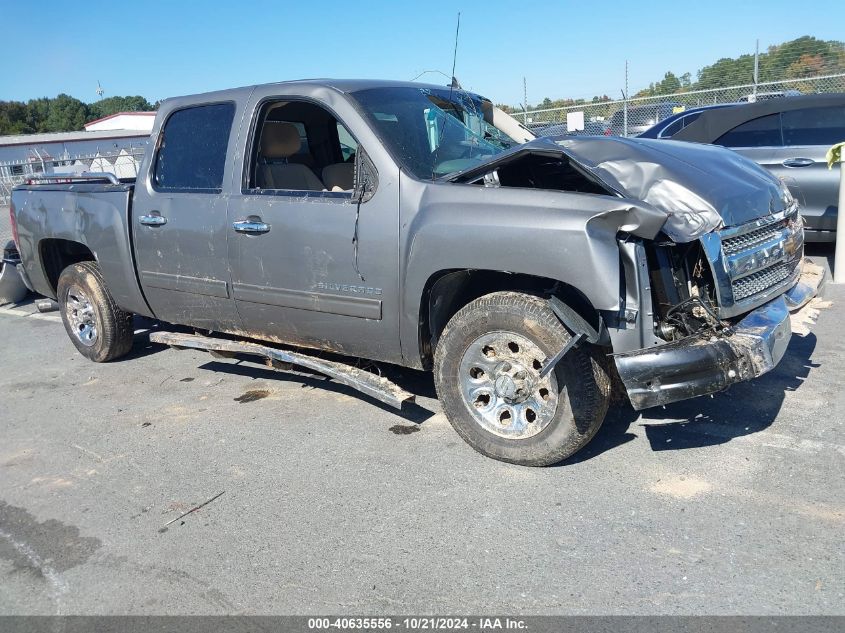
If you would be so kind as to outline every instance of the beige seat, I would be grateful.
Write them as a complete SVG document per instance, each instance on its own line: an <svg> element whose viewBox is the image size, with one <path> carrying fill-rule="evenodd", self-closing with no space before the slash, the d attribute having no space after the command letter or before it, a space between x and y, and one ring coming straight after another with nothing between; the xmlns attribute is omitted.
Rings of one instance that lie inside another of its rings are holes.
<svg viewBox="0 0 845 633"><path fill-rule="evenodd" d="M322 178L326 188L331 191L349 191L353 189L354 185L354 165L351 163L338 163L328 165L322 169Z"/></svg>
<svg viewBox="0 0 845 633"><path fill-rule="evenodd" d="M260 156L257 177L257 183L260 188L273 189L320 191L324 190L324 185L308 167L301 164L287 162L289 158L299 152L301 144L299 133L295 125L285 122L273 122L269 121L264 124L261 137Z"/></svg>

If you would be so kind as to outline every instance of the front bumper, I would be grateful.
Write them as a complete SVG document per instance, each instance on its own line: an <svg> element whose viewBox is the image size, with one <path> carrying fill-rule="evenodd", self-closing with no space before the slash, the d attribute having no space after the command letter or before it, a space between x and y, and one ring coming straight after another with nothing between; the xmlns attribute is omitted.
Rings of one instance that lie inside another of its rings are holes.
<svg viewBox="0 0 845 633"><path fill-rule="evenodd" d="M785 293L749 313L728 331L718 334L712 332L693 336L652 348L614 355L616 366L634 409L639 410L721 391L735 383L755 378L774 368L783 357L791 337L790 312L800 308L816 295L824 277L819 267L807 262L803 267L799 281Z"/></svg>

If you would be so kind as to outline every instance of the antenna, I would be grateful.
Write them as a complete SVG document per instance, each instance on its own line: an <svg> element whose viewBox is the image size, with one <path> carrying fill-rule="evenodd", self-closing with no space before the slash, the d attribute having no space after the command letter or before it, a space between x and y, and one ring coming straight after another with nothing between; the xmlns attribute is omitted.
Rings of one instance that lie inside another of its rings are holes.
<svg viewBox="0 0 845 633"><path fill-rule="evenodd" d="M455 77L456 61L458 47L460 24L460 16L462 15L458 11L454 51L453 55L452 78L452 84L457 84L458 83Z"/></svg>
<svg viewBox="0 0 845 633"><path fill-rule="evenodd" d="M96 93L100 99L101 98L102 98L104 94L104 90L101 85L98 79L97 82L97 86Z"/></svg>

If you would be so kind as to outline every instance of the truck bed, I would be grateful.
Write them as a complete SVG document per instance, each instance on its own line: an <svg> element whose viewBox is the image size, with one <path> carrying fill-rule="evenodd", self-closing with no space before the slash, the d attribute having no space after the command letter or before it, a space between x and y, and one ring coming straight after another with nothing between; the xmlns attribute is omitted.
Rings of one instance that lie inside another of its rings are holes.
<svg viewBox="0 0 845 633"><path fill-rule="evenodd" d="M59 262L67 262L67 249L72 244L74 249L87 248L99 264L112 295L119 306L128 311L144 315L151 313L140 289L135 269L133 242L129 220L134 186L132 182L75 182L19 185L12 191L12 204L17 222L19 248L28 280L35 291L46 296L56 298L56 284L60 273Z"/></svg>

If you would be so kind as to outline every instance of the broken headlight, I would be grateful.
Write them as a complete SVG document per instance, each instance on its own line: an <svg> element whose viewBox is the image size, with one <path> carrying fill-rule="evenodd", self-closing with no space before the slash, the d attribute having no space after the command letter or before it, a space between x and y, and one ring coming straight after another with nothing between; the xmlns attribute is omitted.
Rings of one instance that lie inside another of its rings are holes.
<svg viewBox="0 0 845 633"><path fill-rule="evenodd" d="M682 211L670 213L662 230L674 242L683 243L692 241L712 231L721 225L722 219L718 213L711 209L700 211Z"/></svg>

